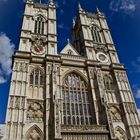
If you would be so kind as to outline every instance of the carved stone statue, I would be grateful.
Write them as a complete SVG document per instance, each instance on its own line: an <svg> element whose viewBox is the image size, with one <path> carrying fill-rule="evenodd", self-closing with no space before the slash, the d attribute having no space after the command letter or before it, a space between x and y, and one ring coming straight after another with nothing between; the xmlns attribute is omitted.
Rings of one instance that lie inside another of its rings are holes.
<svg viewBox="0 0 140 140"><path fill-rule="evenodd" d="M43 118L43 108L41 104L36 102L29 102L28 105L27 118L29 120L34 120L41 121Z"/></svg>
<svg viewBox="0 0 140 140"><path fill-rule="evenodd" d="M109 109L112 117L112 119L116 121L121 120L121 116L118 108L114 107L112 107Z"/></svg>
<svg viewBox="0 0 140 140"><path fill-rule="evenodd" d="M28 140L41 140L40 137L39 132L38 134L36 130L33 130L31 134L30 132L30 136Z"/></svg>

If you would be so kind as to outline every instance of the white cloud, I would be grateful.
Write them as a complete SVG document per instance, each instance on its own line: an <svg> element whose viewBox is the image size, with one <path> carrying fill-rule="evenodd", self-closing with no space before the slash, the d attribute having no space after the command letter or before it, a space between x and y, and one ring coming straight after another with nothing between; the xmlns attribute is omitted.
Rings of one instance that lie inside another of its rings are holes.
<svg viewBox="0 0 140 140"><path fill-rule="evenodd" d="M8 76L10 75L11 71L12 60L12 56L14 52L14 47L15 47L13 43L11 43L11 40L3 33L1 33L0 36L0 84L3 83L5 83Z"/></svg>
<svg viewBox="0 0 140 140"><path fill-rule="evenodd" d="M136 1L134 0L112 0L110 3L110 10L111 10L115 12L119 12L130 13L135 11L136 7Z"/></svg>
<svg viewBox="0 0 140 140"><path fill-rule="evenodd" d="M136 92L135 96L136 98L140 98L140 89L137 89Z"/></svg>
<svg viewBox="0 0 140 140"><path fill-rule="evenodd" d="M136 59L137 60L132 62L133 67L135 67L135 71L138 72L140 72L140 56Z"/></svg>
<svg viewBox="0 0 140 140"><path fill-rule="evenodd" d="M69 30L70 28L66 26L62 23L58 25L58 28L66 30Z"/></svg>

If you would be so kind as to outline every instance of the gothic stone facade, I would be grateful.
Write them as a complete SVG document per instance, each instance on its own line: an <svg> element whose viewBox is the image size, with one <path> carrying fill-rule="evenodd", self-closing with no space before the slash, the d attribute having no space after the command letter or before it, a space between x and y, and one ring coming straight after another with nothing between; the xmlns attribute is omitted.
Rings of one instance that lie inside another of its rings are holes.
<svg viewBox="0 0 140 140"><path fill-rule="evenodd" d="M13 57L13 68L10 91L7 111L6 124L6 130L4 140L85 140L124 140L133 139L138 140L140 135L140 123L137 111L136 106L128 80L124 66L119 61L117 54L104 14L98 10L95 14L87 12L81 8L79 3L78 15L76 21L73 21L72 34L73 42L71 46L70 41L59 54L57 52L56 7L53 1L51 0L46 4L37 3L32 0L27 0L25 4L25 8L19 46L19 49Z"/></svg>

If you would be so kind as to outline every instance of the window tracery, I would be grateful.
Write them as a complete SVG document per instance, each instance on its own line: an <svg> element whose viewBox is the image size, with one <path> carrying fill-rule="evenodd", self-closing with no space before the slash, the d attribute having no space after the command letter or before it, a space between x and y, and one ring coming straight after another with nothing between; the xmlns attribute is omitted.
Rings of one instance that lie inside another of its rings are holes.
<svg viewBox="0 0 140 140"><path fill-rule="evenodd" d="M35 68L30 75L30 85L39 87L44 85L44 77L43 73L39 68Z"/></svg>
<svg viewBox="0 0 140 140"><path fill-rule="evenodd" d="M104 79L105 90L114 90L113 82L112 78L108 75L106 75L105 74Z"/></svg>
<svg viewBox="0 0 140 140"><path fill-rule="evenodd" d="M88 125L93 124L93 121L91 109L91 102L89 96L88 87L85 81L78 75L74 73L71 73L64 79L62 88L63 108L63 123L66 125Z"/></svg>
<svg viewBox="0 0 140 140"><path fill-rule="evenodd" d="M101 33L98 27L96 26L92 26L92 33L93 41L96 43L102 43L101 37Z"/></svg>
<svg viewBox="0 0 140 140"><path fill-rule="evenodd" d="M107 97L106 95L107 99L107 101L110 103L117 103L118 101L118 99L116 95L115 85L113 80L110 74L105 74L104 77L104 86L106 93Z"/></svg>
<svg viewBox="0 0 140 140"><path fill-rule="evenodd" d="M35 20L34 33L39 34L44 34L44 28L45 22L42 16L40 14Z"/></svg>

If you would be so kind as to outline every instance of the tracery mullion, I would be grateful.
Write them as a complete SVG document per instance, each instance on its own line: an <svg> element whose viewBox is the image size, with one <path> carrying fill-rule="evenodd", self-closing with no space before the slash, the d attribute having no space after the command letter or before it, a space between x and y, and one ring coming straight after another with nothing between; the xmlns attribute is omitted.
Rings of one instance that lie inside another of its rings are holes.
<svg viewBox="0 0 140 140"><path fill-rule="evenodd" d="M37 18L37 27L36 31L38 32L36 32L38 35L39 31L38 33L39 23L39 18Z"/></svg>
<svg viewBox="0 0 140 140"><path fill-rule="evenodd" d="M88 111L87 98L87 94L85 90L86 87L84 85L84 93L85 97L84 95L85 99L86 111L86 119L88 119L86 122L86 125L88 123L89 124L89 118L88 113L89 115Z"/></svg>
<svg viewBox="0 0 140 140"><path fill-rule="evenodd" d="M77 124L77 120L76 111L76 104L75 95L75 91L73 90L72 89L73 93L74 105L74 112L75 124ZM72 75L71 74L71 76L72 76Z"/></svg>
<svg viewBox="0 0 140 140"><path fill-rule="evenodd" d="M41 73L38 69L38 87L37 91L38 90L37 95L39 98L39 93L40 83L40 79Z"/></svg>
<svg viewBox="0 0 140 140"><path fill-rule="evenodd" d="M65 104L66 108L65 106L66 113L65 114L66 120L66 124L68 124L68 120L67 111L67 91L65 86L65 92L64 90L65 98Z"/></svg>
<svg viewBox="0 0 140 140"><path fill-rule="evenodd" d="M77 94L77 107L78 107L78 114L77 115L79 117L79 124L81 124L80 110L79 109L80 107L79 107L79 103L80 101L79 101L79 96L78 96L79 95L79 92L78 92L78 87L76 86L76 94ZM77 85L77 81L76 81L76 85ZM79 77L78 77L79 78ZM80 79L79 80L80 80Z"/></svg>
<svg viewBox="0 0 140 140"><path fill-rule="evenodd" d="M82 84L80 80L80 86L81 96L82 104L82 108L83 114L84 124L86 124L85 121L86 123L85 119L85 115L84 104L83 93L82 88Z"/></svg>
<svg viewBox="0 0 140 140"><path fill-rule="evenodd" d="M69 103L70 115L70 120L72 124L72 116L71 103L71 94L70 96L71 90L69 85L68 87L68 91L69 99Z"/></svg>
<svg viewBox="0 0 140 140"><path fill-rule="evenodd" d="M35 88L35 68L33 71L33 86L32 97L33 99L33 95Z"/></svg>

